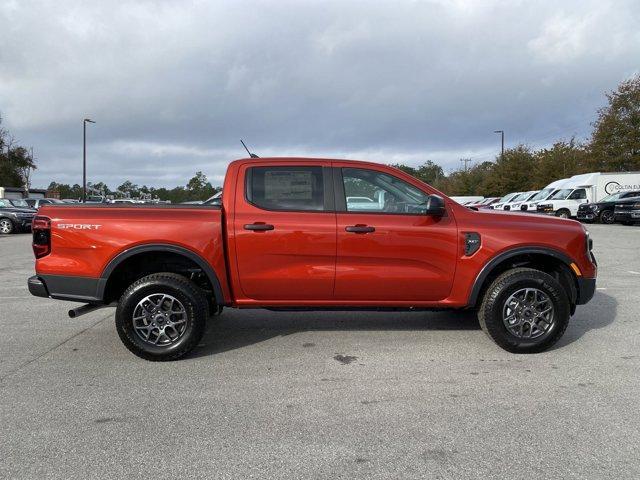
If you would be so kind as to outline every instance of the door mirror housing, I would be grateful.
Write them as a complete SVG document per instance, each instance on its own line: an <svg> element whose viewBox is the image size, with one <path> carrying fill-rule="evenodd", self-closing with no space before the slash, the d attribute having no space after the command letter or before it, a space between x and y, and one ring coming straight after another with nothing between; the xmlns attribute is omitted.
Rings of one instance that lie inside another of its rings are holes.
<svg viewBox="0 0 640 480"><path fill-rule="evenodd" d="M425 210L424 211L425 215L436 216L440 217L445 215L446 212L444 199L440 195L429 195L424 203Z"/></svg>

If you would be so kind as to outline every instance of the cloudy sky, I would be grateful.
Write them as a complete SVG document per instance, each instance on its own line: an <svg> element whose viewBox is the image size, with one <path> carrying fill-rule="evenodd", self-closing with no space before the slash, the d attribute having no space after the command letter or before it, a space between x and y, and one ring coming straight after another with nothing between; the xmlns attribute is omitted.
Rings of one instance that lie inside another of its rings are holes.
<svg viewBox="0 0 640 480"><path fill-rule="evenodd" d="M230 160L244 156L238 139L243 138L259 155L327 156L416 165L430 158L449 170L459 167L462 156L475 162L493 159L500 146L494 130L505 129L507 145L523 143L540 148L559 138L586 137L606 91L640 70L640 2L636 0L556 0L294 1L184 1L72 1L0 0L0 109L4 125L24 145L33 147L39 165L32 186L46 186L51 181L81 183L82 120L86 115L98 122L89 131L88 169L89 181L105 181L113 188L128 178L135 183L159 186L183 184L199 169L218 185Z"/></svg>

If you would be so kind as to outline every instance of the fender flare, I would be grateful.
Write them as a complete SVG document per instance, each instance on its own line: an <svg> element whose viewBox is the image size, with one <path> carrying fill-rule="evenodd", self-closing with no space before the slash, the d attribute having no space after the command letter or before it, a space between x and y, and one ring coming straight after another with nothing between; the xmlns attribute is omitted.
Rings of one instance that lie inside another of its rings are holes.
<svg viewBox="0 0 640 480"><path fill-rule="evenodd" d="M166 252L181 255L191 260L195 263L204 271L212 286L217 304L224 304L224 298L218 277L211 265L200 255L183 247L170 244L144 244L125 250L112 258L103 270L100 276L97 294L98 298L104 298L105 289L110 276L117 267L124 261L131 257L141 253L154 252Z"/></svg>
<svg viewBox="0 0 640 480"><path fill-rule="evenodd" d="M489 260L482 268L476 277L470 294L468 300L467 305L472 306L476 305L480 293L486 279L490 274L499 264L508 259L517 256L525 254L532 254L545 255L554 258L563 262L573 274L573 272L570 266L573 261L569 256L557 250L546 247L517 247L500 253Z"/></svg>

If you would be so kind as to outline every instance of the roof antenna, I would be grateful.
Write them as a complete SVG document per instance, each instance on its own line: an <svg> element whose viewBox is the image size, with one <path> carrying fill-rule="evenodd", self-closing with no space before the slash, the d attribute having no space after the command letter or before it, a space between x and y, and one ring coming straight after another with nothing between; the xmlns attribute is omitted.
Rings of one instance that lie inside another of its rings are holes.
<svg viewBox="0 0 640 480"><path fill-rule="evenodd" d="M253 153L251 153L241 138L240 140L243 146L247 152L250 156L252 158L260 158L259 156Z"/></svg>

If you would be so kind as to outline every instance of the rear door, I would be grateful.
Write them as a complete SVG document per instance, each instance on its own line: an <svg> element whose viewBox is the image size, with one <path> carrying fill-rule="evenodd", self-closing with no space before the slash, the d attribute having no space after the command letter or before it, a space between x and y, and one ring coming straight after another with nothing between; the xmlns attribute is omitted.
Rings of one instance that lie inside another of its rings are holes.
<svg viewBox="0 0 640 480"><path fill-rule="evenodd" d="M455 222L450 213L442 218L425 215L423 203L429 193L414 184L372 167L360 168L334 166L338 243L334 297L336 301L350 300L370 304L399 303L442 300L448 296L452 286L457 258L457 230Z"/></svg>
<svg viewBox="0 0 640 480"><path fill-rule="evenodd" d="M263 302L272 300L280 303L288 301L326 301L332 298L335 273L336 235L336 219L331 168L328 163L283 161L279 162L254 162L241 166L237 180L233 228L235 233L236 261L240 286L245 297Z"/></svg>

